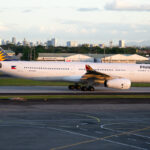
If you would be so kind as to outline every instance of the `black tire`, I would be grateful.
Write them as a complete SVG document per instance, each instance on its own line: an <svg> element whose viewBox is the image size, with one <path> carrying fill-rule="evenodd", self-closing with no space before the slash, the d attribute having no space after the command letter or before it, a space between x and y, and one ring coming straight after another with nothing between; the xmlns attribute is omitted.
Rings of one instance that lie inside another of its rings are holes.
<svg viewBox="0 0 150 150"><path fill-rule="evenodd" d="M81 86L79 85L77 85L75 86L76 90L81 90Z"/></svg>
<svg viewBox="0 0 150 150"><path fill-rule="evenodd" d="M88 91L95 91L95 88L93 86L89 86L88 89Z"/></svg>
<svg viewBox="0 0 150 150"><path fill-rule="evenodd" d="M84 86L80 89L83 91L87 91L87 88L88 87Z"/></svg>
<svg viewBox="0 0 150 150"><path fill-rule="evenodd" d="M74 90L75 89L75 85L69 85L68 88L70 90Z"/></svg>

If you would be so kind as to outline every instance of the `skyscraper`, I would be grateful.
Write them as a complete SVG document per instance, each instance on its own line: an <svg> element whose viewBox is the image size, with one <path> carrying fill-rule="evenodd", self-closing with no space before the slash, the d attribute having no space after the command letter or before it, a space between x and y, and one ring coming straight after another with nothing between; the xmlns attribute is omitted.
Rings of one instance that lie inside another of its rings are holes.
<svg viewBox="0 0 150 150"><path fill-rule="evenodd" d="M73 41L68 41L67 43L67 47L77 47L78 46L77 42Z"/></svg>
<svg viewBox="0 0 150 150"><path fill-rule="evenodd" d="M6 41L4 40L2 40L2 44L0 45L6 45Z"/></svg>
<svg viewBox="0 0 150 150"><path fill-rule="evenodd" d="M105 48L105 45L103 44L99 44L100 49L101 48Z"/></svg>
<svg viewBox="0 0 150 150"><path fill-rule="evenodd" d="M125 48L125 41L123 40L119 40L119 48Z"/></svg>
<svg viewBox="0 0 150 150"><path fill-rule="evenodd" d="M16 37L12 37L12 44L15 44L16 46Z"/></svg>
<svg viewBox="0 0 150 150"><path fill-rule="evenodd" d="M52 45L51 40L48 40L47 43L47 47L51 46Z"/></svg>
<svg viewBox="0 0 150 150"><path fill-rule="evenodd" d="M109 45L110 43L110 48L113 48L113 41L110 41Z"/></svg>
<svg viewBox="0 0 150 150"><path fill-rule="evenodd" d="M57 41L54 37L53 39L47 41L47 45L48 47L51 46L56 47L57 45Z"/></svg>
<svg viewBox="0 0 150 150"><path fill-rule="evenodd" d="M23 46L27 46L28 44L27 40L24 38L23 42Z"/></svg>
<svg viewBox="0 0 150 150"><path fill-rule="evenodd" d="M54 47L56 47L57 43L57 41L54 37L52 40L51 38L51 45Z"/></svg>
<svg viewBox="0 0 150 150"><path fill-rule="evenodd" d="M2 45L2 40L0 38L0 45Z"/></svg>

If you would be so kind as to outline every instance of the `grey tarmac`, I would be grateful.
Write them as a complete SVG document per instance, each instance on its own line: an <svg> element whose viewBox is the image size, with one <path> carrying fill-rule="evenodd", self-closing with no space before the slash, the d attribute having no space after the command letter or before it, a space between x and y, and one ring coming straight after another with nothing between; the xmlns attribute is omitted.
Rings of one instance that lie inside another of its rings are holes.
<svg viewBox="0 0 150 150"><path fill-rule="evenodd" d="M84 91L73 90L69 90L67 86L0 86L0 94L5 93L23 93L28 94L32 93L39 94L45 93L46 94L111 94L115 93L120 94L140 94L144 93L146 94L150 94L150 87L131 87L131 89L127 90L123 90L107 88L103 87L96 87L96 90L92 92Z"/></svg>
<svg viewBox="0 0 150 150"><path fill-rule="evenodd" d="M8 105L0 104L0 149L5 150L72 150L150 150L150 104L95 104L91 105L87 104L81 105L54 105L50 104L40 105L41 104L35 105Z"/></svg>

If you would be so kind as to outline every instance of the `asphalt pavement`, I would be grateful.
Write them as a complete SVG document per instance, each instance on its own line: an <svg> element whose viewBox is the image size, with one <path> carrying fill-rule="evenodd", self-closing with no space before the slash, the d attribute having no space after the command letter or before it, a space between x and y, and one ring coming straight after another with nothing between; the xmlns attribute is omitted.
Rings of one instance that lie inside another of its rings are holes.
<svg viewBox="0 0 150 150"><path fill-rule="evenodd" d="M50 104L42 105L37 105L33 104L29 105L10 105L0 104L0 149L5 150L150 150L150 104L119 104L111 105L113 104L73 105L54 105Z"/></svg>
<svg viewBox="0 0 150 150"><path fill-rule="evenodd" d="M5 93L24 93L28 94L32 93L39 94L37 93L42 94L42 93L51 94L89 94L87 93L94 94L110 94L114 93L121 94L119 93L126 94L140 94L145 93L150 94L150 87L131 87L131 89L127 90L114 89L103 87L96 87L96 90L92 92L90 91L83 91L73 90L69 90L67 86L0 86L0 94Z"/></svg>

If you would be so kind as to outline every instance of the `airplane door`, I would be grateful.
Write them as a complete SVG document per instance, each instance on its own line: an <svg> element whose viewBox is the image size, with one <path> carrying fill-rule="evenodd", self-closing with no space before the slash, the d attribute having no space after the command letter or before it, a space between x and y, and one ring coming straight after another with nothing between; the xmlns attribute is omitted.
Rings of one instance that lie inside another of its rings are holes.
<svg viewBox="0 0 150 150"><path fill-rule="evenodd" d="M71 71L72 75L76 75L77 73L77 67L75 66L71 66L70 69L70 73Z"/></svg>
<svg viewBox="0 0 150 150"><path fill-rule="evenodd" d="M134 70L135 69L130 69L129 77L132 81L133 80L136 78L135 75L136 74Z"/></svg>
<svg viewBox="0 0 150 150"><path fill-rule="evenodd" d="M22 65L20 63L19 65L18 63L17 68L18 73L20 73L24 72L24 69Z"/></svg>

